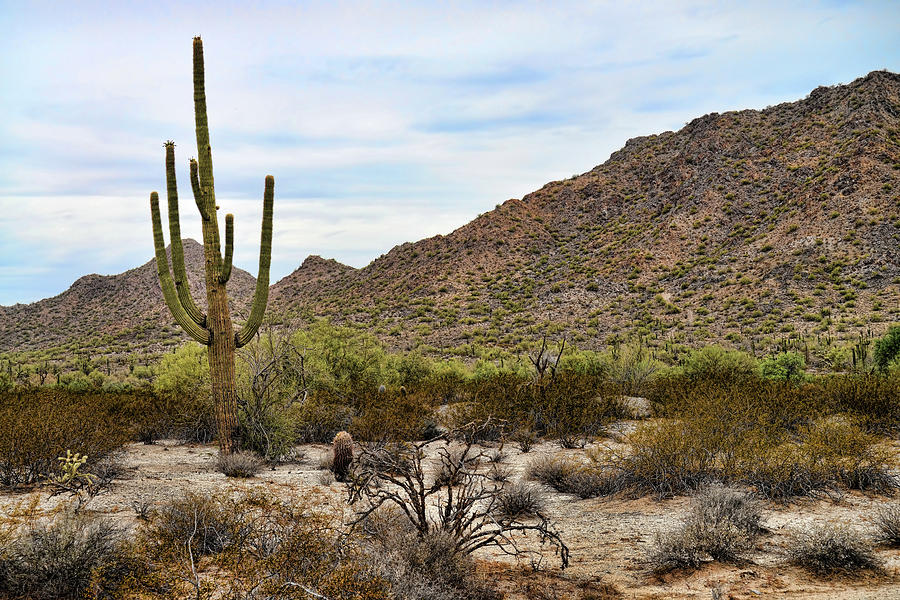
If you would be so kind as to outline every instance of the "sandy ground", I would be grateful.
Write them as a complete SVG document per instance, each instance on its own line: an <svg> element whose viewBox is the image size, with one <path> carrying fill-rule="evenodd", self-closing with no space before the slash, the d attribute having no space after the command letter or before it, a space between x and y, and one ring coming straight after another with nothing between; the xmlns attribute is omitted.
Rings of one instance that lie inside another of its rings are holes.
<svg viewBox="0 0 900 600"><path fill-rule="evenodd" d="M531 573L527 567L494 562L500 558L486 553L479 557L484 576L500 582L510 598L573 598L573 589L612 584L627 598L685 599L690 598L772 598L848 600L900 598L900 549L877 549L886 566L886 575L823 580L786 564L783 556L791 532L824 521L846 524L871 535L871 520L878 507L895 499L849 493L838 499L805 500L791 505L768 504L764 517L768 532L745 564L736 566L713 563L691 573L676 573L657 578L648 568L644 559L656 533L674 527L688 509L692 499L683 497L668 500L615 498L583 500L549 490L547 511L556 521L571 551L571 567L560 573L552 556L546 560L551 569L539 574ZM123 459L127 473L88 505L88 509L116 519L128 526L136 525L139 506L153 507L187 492L239 491L262 487L277 494L308 493L345 512L345 485L328 481L330 473L320 470L330 447L310 444L299 448L302 458L295 463L268 468L249 480L229 479L215 469L216 447L162 441L154 445L127 445ZM543 454L580 453L543 442L526 455L509 445L504 448L513 479L519 479L530 461ZM41 510L50 510L65 498L49 498L46 490L34 490L27 493L0 495L0 509L5 515L37 494Z"/></svg>

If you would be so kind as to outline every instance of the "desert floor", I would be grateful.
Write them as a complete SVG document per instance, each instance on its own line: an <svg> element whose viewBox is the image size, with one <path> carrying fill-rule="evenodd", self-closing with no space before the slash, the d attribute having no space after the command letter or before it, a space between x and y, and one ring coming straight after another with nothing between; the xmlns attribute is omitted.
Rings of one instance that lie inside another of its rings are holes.
<svg viewBox="0 0 900 600"><path fill-rule="evenodd" d="M546 556L546 568L534 573L528 565L516 565L506 558L486 552L478 556L480 575L500 584L508 598L575 598L579 589L586 597L605 598L604 591L611 584L626 598L772 598L848 600L900 598L900 550L881 547L877 550L886 567L884 575L821 579L785 563L784 552L793 532L825 520L845 524L871 536L871 519L878 507L897 499L848 492L837 498L806 499L788 505L768 503L763 517L768 532L745 564L735 566L711 563L697 571L655 576L644 561L656 533L676 526L692 502L688 496L666 500L617 498L583 500L547 489L547 513L554 518L571 550L571 567L561 572L554 556ZM131 444L124 449L125 476L114 481L110 489L92 499L86 509L114 518L129 527L137 526L137 509L151 507L188 492L242 491L260 487L282 495L308 494L346 519L353 513L346 503L345 485L331 481L330 473L321 469L330 448L324 445L298 446L298 461L268 468L252 479L229 479L215 469L217 448L211 445L185 445L163 440L153 445ZM529 462L542 454L580 454L583 450L562 450L556 445L541 442L526 454L509 445L503 448L513 479L521 478ZM0 510L8 513L37 494L40 498L40 510L49 510L66 499L62 496L50 497L44 488L27 492L0 496ZM600 443L617 443L608 439Z"/></svg>

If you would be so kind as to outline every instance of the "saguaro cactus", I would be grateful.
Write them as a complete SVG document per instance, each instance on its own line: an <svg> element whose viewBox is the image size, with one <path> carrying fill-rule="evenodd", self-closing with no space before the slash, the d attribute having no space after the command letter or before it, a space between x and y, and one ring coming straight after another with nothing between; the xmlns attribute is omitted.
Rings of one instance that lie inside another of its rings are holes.
<svg viewBox="0 0 900 600"><path fill-rule="evenodd" d="M221 253L214 185L206 106L203 49L200 36L193 39L193 77L196 132L199 161L190 159L190 177L195 201L202 220L207 302L207 314L203 313L191 296L186 275L180 230L173 141L166 142L165 162L172 261L171 272L166 254L157 192L152 192L150 199L155 250L159 279L166 303L177 323L194 339L208 347L212 394L218 432L220 453L227 454L237 449L236 433L237 423L234 358L236 349L249 343L260 326L267 302L271 254L274 178L268 174L265 179L259 269L255 293L249 319L238 332L234 332L228 306L226 286L231 274L233 250L233 215L227 214L225 218L225 254Z"/></svg>

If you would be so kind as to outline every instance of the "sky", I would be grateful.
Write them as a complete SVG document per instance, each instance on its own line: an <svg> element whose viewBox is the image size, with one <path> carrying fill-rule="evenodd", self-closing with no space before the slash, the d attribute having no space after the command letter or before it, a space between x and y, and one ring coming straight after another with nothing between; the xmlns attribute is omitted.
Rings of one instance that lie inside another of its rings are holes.
<svg viewBox="0 0 900 600"><path fill-rule="evenodd" d="M489 2L88 2L0 2L0 305L31 302L60 293L82 274L114 274L143 264L154 255L148 196L153 189L165 193L164 141L175 140L183 236L200 239L200 223L189 189L187 160L196 155L191 84L191 38L200 34L204 41L209 122L218 205L235 215L235 265L256 274L264 176L276 177L272 282L292 272L312 253L362 267L402 242L448 233L509 198L519 198L546 183L590 170L633 137L678 129L692 119L711 112L764 107L805 97L815 87L849 82L875 69L900 70L900 2L764 2Z"/></svg>

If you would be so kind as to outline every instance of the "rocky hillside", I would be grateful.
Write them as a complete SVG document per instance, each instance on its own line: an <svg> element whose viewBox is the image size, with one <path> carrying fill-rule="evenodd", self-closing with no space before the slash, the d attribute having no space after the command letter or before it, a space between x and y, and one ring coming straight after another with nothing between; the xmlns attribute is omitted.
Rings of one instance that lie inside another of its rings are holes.
<svg viewBox="0 0 900 600"><path fill-rule="evenodd" d="M161 344L181 342L183 335L175 324L165 304L158 281L155 258L139 267L116 275L108 276L93 274L82 277L60 295L30 304L0 307L0 351L16 350L21 351L71 344L75 346L83 344L104 348L115 354L140 348L158 349ZM203 246L194 240L186 239L183 243L186 268L193 296L202 306L205 296ZM256 279L244 270L234 267L228 288L237 314L248 315Z"/></svg>
<svg viewBox="0 0 900 600"><path fill-rule="evenodd" d="M471 342L512 347L537 339L544 333L566 334L583 347L599 347L617 338L639 336L656 344L727 341L738 346L765 345L787 336L851 337L862 331L880 331L898 316L900 205L900 75L880 70L843 86L816 89L805 99L768 108L706 115L677 131L633 139L601 165L569 180L552 182L524 198L509 200L452 233L398 246L360 270L314 256L271 288L271 313L306 318L321 316L366 328L397 348L425 344L444 349L459 348ZM30 305L1 309L0 349L31 347L96 332L113 334L124 328L169 325L151 263L114 277L88 276L60 296ZM252 278L244 272L229 285L240 306L252 291ZM166 335L183 338L172 326Z"/></svg>
<svg viewBox="0 0 900 600"><path fill-rule="evenodd" d="M600 346L616 336L631 335L689 343L726 339L741 345L796 335L849 336L897 319L900 269L897 258L900 204L900 75L881 70L843 86L817 88L805 99L768 108L706 115L677 131L633 139L603 164L582 175L549 184L522 199L508 201L448 235L399 246L361 270L331 269L329 277L302 291L293 281L304 268L273 286L273 304L283 311L302 310L364 325L404 346L422 342L445 348L471 341L512 346L548 331L566 330L584 346Z"/></svg>

